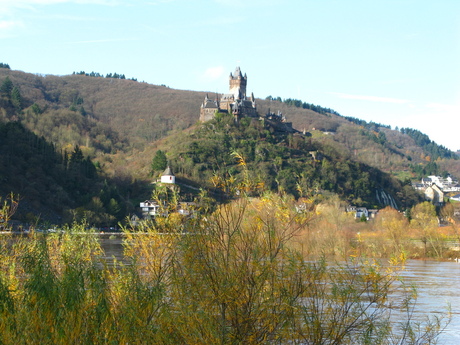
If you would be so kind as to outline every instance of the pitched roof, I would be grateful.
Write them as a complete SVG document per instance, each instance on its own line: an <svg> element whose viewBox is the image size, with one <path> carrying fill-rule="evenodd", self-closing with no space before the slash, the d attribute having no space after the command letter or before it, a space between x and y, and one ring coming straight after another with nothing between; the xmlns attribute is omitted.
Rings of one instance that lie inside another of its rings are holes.
<svg viewBox="0 0 460 345"><path fill-rule="evenodd" d="M237 66L233 75L231 72L230 76L234 79L238 78L239 77L243 77L243 75L242 74L239 66Z"/></svg>
<svg viewBox="0 0 460 345"><path fill-rule="evenodd" d="M168 166L164 172L163 172L162 176L174 176L170 167Z"/></svg>

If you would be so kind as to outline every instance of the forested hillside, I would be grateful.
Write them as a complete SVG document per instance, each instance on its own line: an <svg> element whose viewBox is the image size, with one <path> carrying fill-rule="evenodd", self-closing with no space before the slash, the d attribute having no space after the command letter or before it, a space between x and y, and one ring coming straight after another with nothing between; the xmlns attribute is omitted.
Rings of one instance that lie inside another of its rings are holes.
<svg viewBox="0 0 460 345"><path fill-rule="evenodd" d="M72 153L62 155L56 151L55 146L26 129L19 122L11 122L7 123L0 123L0 193L5 195L13 191L20 196L21 207L30 213L29 217L35 217L41 214L45 217L57 221L63 214L63 205L73 206L88 198L97 180L96 168L89 158L84 158L81 151L77 146Z"/></svg>
<svg viewBox="0 0 460 345"><path fill-rule="evenodd" d="M99 77L90 77L82 75L56 76L41 76L4 69L0 69L0 84L8 80L12 87L20 90L21 106L9 107L26 127L62 146L78 144L94 150L109 153L132 148L143 148L145 144L166 136L169 130L186 128L197 121L196 112L204 94L184 91L173 90L163 86L156 86L131 80Z"/></svg>
<svg viewBox="0 0 460 345"><path fill-rule="evenodd" d="M124 165L103 160L106 154L141 152L149 146L172 132L189 128L198 121L199 107L204 97L205 92L183 91L122 78L124 74L114 73L105 77L95 72L89 73L80 72L66 76L41 76L0 68L0 84L8 78L14 91L9 114L16 113L15 118L19 118L26 127L63 148L69 149L78 144L86 154L112 166L112 172ZM453 153L431 141L426 135L409 128L394 130L383 124L370 123L348 116L341 116L337 111L297 100L269 96L257 101L259 113L263 115L270 109L274 111L281 110L297 130L310 132L319 140L334 145L345 154L351 155L355 159L388 172L409 172L406 177L411 177L412 172L421 171L426 164L436 162L438 173L445 171L460 176L460 165L451 161L456 157ZM222 85L222 92L226 91L227 85ZM137 177L146 176L146 170ZM4 109L0 116L5 117ZM323 135L324 131L331 135Z"/></svg>
<svg viewBox="0 0 460 345"><path fill-rule="evenodd" d="M129 199L129 195L136 189L137 183L124 184L104 176L98 165L93 163L89 156L84 156L78 145L68 152L57 149L55 145L29 131L18 122L0 123L0 195L4 197L12 192L19 198L19 208L16 218L26 223L33 224L45 222L56 224L86 219L90 223L100 226L112 226L124 218L127 213L135 210Z"/></svg>
<svg viewBox="0 0 460 345"><path fill-rule="evenodd" d="M368 165L348 159L348 155L343 155L332 146L319 142L304 134L275 133L270 126L256 119L245 118L238 123L234 122L233 117L226 114L218 114L217 118L199 126L194 132L187 136L179 135L170 137L163 147L170 147L167 155L173 170L180 175L209 188L226 189L221 185L230 180L244 180L245 174L249 174L255 190L259 187L262 194L264 190L283 191L298 198L316 196L326 193L334 193L350 203L370 207L380 207L388 205L378 198L383 194L395 200L397 207L405 209L420 201L419 196L408 183L404 184L390 175Z"/></svg>
<svg viewBox="0 0 460 345"><path fill-rule="evenodd" d="M304 191L329 190L352 202L375 205L374 189L386 190L396 198L402 207L414 199L405 188L410 179L417 179L428 173L460 175L460 164L453 153L438 145L421 133L411 129L393 130L387 126L340 115L337 111L297 100L269 96L265 99L257 99L258 112L262 115L269 111L281 111L296 129L307 134L301 138L294 136L280 138L267 134L260 124L252 122L225 132L222 128L213 132L208 126L196 127L199 116L199 107L207 92L177 90L164 86L153 85L126 78L120 72L104 76L94 72L90 73L80 72L64 76L38 75L11 70L8 64L2 64L0 71L0 122L5 135L0 138L1 180L1 193L19 192L26 201L25 214L39 210L42 216L70 214L77 218L87 217L101 224L113 224L134 210L139 201L149 196L148 186L151 181L151 160L158 149L164 150L174 165L180 178L212 187L210 180L216 170L220 173L239 174L231 154L233 149L243 155L254 172L270 189L283 189L299 197ZM81 184L72 182L72 155L85 164L88 174ZM323 156L322 160L313 158L311 152L317 152ZM389 182L390 175L398 177L402 182ZM222 92L226 92L227 85L222 85Z"/></svg>

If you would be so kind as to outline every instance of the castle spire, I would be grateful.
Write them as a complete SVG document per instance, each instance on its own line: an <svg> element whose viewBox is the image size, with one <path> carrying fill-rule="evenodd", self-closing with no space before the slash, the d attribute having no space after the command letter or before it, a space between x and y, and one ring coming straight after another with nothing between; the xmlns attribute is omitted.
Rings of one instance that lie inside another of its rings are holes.
<svg viewBox="0 0 460 345"><path fill-rule="evenodd" d="M234 78L238 78L238 77L242 78L243 76L242 74L239 66L237 66L234 73Z"/></svg>

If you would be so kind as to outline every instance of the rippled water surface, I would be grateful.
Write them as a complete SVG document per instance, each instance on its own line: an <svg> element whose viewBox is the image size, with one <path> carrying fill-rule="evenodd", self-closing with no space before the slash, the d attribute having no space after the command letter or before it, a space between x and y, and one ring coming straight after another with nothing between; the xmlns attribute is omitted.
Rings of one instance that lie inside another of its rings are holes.
<svg viewBox="0 0 460 345"><path fill-rule="evenodd" d="M421 315L438 315L443 312L446 313L448 306L450 306L451 316L451 321L439 339L439 344L454 345L460 344L460 263L453 261L444 262L409 260L406 266L406 270L401 273L406 281L416 284L418 297L416 308L416 314Z"/></svg>

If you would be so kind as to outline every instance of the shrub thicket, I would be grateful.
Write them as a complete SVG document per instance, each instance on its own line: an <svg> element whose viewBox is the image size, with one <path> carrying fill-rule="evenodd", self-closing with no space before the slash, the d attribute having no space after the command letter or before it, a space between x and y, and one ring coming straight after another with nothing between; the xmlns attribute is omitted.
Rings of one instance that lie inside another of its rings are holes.
<svg viewBox="0 0 460 345"><path fill-rule="evenodd" d="M202 212L187 220L173 215L154 222L141 223L136 232L125 229L125 260L108 265L98 238L86 232L84 225L75 225L61 233L43 234L33 233L27 238L4 237L0 247L0 343L7 344L284 344L418 344L434 344L441 327L439 318L422 325L411 322L414 293L397 283L398 266L382 267L377 263L359 259L339 264L331 264L322 259L305 260L309 248L299 250L298 235L312 223L317 213L309 205L296 212L290 198L270 193L256 199L247 198L246 191L253 186L247 181L233 189L241 195L234 202L221 205L213 213ZM406 319L396 322L390 318L390 311L401 306ZM342 222L338 219L336 230Z"/></svg>

